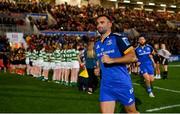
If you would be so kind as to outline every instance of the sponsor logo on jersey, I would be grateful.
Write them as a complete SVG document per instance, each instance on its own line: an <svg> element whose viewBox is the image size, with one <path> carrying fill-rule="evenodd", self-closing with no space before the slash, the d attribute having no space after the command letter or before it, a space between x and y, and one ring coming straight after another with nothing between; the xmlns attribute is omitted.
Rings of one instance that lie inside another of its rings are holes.
<svg viewBox="0 0 180 114"><path fill-rule="evenodd" d="M129 103L131 103L133 100L131 97L128 102Z"/></svg>
<svg viewBox="0 0 180 114"><path fill-rule="evenodd" d="M127 37L123 37L122 39L123 41L126 45L127 46L131 45L130 44Z"/></svg>
<svg viewBox="0 0 180 114"><path fill-rule="evenodd" d="M107 45L112 45L112 40L108 40Z"/></svg>
<svg viewBox="0 0 180 114"><path fill-rule="evenodd" d="M101 47L98 45L97 44L96 49L99 49Z"/></svg>

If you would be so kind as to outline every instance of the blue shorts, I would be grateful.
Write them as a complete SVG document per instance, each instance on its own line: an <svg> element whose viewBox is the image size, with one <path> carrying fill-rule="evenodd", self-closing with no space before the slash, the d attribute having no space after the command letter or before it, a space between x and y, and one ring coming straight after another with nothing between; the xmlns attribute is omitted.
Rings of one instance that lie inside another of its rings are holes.
<svg viewBox="0 0 180 114"><path fill-rule="evenodd" d="M113 101L117 101L124 105L124 106L128 106L134 103L135 101L134 92L133 88L127 87L129 88L125 88L117 87L119 88L111 87L101 86L100 91L100 99L99 97L100 102Z"/></svg>
<svg viewBox="0 0 180 114"><path fill-rule="evenodd" d="M152 64L140 64L140 68L139 66L140 70L140 74L142 75L146 73L150 75L154 75L154 68Z"/></svg>

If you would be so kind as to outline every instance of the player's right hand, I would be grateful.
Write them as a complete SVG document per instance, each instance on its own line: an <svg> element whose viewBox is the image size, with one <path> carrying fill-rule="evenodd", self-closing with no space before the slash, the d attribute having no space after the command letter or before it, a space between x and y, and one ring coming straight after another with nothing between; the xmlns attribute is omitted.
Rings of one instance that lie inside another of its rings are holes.
<svg viewBox="0 0 180 114"><path fill-rule="evenodd" d="M101 59L102 63L106 63L109 64L113 63L112 58L109 57L109 55L105 54L104 53Z"/></svg>

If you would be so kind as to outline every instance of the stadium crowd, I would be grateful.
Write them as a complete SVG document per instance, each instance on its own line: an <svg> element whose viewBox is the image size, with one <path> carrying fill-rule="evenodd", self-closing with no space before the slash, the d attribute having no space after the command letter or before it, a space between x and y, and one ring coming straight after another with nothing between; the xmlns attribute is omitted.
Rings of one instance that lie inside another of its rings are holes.
<svg viewBox="0 0 180 114"><path fill-rule="evenodd" d="M171 14L173 13L163 12L157 12L155 11L151 12L147 12L143 10L133 10L128 8L124 9L103 8L102 6L94 6L88 5L87 7L83 6L80 8L76 6L71 6L66 4L62 4L60 5L52 6L50 11L53 16L57 21L57 23L54 27L53 25L52 28L56 30L75 31L95 31L96 29L94 19L95 18L99 15L103 14L110 15L115 25L117 31L118 30L122 30L122 28L135 28L139 32L151 32L155 33L160 32L177 32L177 28L172 28L167 25L167 21L174 21L179 19L179 14L177 13ZM51 29L51 27L49 28L46 29Z"/></svg>
<svg viewBox="0 0 180 114"><path fill-rule="evenodd" d="M57 22L57 23L54 24L49 26L47 22L46 21L47 26L45 27L40 27L42 25L40 24L45 25L44 19L42 22L39 19L36 24L37 19L33 19L35 20L35 24L42 30L51 30L72 31L95 31L96 29L95 23L94 20L97 16L103 14L110 15L115 25L114 25L116 30L120 31L124 28L128 29L129 28L135 28L138 32L142 33L143 32L149 33L170 32L178 32L178 28L176 27L171 27L167 25L168 21L176 21L180 20L180 14L178 13L160 12L154 11L150 12L142 10L135 10L128 8L122 9L116 8L118 9L112 8L105 8L101 6L97 5L93 5L83 6L81 7L68 5L67 3L58 5L50 4L43 2L36 3L28 2L22 3L24 2L17 3L6 1L1 1L1 5L0 9L1 13L5 12L6 13L20 13L24 14L31 13L46 13L46 10L50 12Z"/></svg>

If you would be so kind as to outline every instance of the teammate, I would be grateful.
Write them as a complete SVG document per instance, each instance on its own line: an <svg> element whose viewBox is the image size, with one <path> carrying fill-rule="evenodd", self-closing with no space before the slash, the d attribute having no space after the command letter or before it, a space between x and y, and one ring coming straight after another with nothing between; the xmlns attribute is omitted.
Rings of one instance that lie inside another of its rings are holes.
<svg viewBox="0 0 180 114"><path fill-rule="evenodd" d="M136 49L135 52L136 50L136 54L138 58L138 62L140 70L140 75L142 75L144 77L147 91L149 95L149 97L155 97L152 91L151 85L154 80L154 65L153 54L152 56L153 52L153 48L148 44L146 44L146 38L145 40L144 36L140 36L139 39L139 44Z"/></svg>
<svg viewBox="0 0 180 114"><path fill-rule="evenodd" d="M111 29L112 25L112 21L109 17L105 15L102 15L97 18L97 27L98 31L101 35L101 39L95 43L95 50L98 61L97 67L94 71L96 75L100 75L100 68L101 70L101 75L102 77L100 87L100 102L101 112L104 113L114 113L114 112L116 101L121 102L125 107L126 112L129 113L137 113L135 105L135 101L132 83L126 67L126 63L134 62L136 60L136 56L133 48L130 44L127 38L127 37L120 36L122 35L112 33Z"/></svg>

